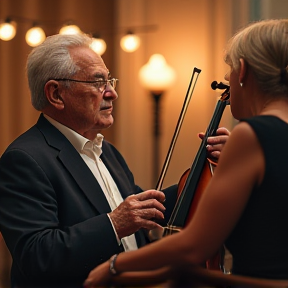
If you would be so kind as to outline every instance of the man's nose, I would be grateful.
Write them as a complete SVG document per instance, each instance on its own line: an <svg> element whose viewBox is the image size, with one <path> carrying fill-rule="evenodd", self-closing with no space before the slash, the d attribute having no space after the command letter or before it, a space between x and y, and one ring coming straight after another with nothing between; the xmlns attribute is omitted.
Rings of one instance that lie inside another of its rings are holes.
<svg viewBox="0 0 288 288"><path fill-rule="evenodd" d="M116 91L110 83L111 82L108 82L105 89L103 93L104 95L102 96L107 97L113 98L113 100L116 100L118 97L118 95Z"/></svg>

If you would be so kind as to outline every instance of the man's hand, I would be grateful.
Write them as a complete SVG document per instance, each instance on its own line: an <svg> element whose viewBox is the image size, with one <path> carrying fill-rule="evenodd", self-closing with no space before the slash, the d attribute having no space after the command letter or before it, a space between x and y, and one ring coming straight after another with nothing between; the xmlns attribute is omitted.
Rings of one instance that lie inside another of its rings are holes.
<svg viewBox="0 0 288 288"><path fill-rule="evenodd" d="M109 214L111 220L118 235L120 239L124 237L128 236L134 233L141 228L145 228L149 230L162 227L160 225L153 221L153 219L159 219L163 220L164 218L163 212L166 210L162 203L165 201L165 195L163 192L155 190L148 190L141 193L127 197L116 209Z"/></svg>
<svg viewBox="0 0 288 288"><path fill-rule="evenodd" d="M208 153L209 158L218 160L220 156L222 150L224 146L224 145L228 139L230 134L230 131L227 129L223 127L219 128L218 128L216 132L216 136L214 136L208 137L207 142L207 146L206 146ZM199 138L203 139L205 135L205 133L202 133L202 132L198 134Z"/></svg>

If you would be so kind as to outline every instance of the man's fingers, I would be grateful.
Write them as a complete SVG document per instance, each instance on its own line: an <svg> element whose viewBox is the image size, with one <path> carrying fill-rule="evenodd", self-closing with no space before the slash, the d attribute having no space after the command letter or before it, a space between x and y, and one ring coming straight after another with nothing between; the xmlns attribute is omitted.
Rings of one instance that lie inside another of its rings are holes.
<svg viewBox="0 0 288 288"><path fill-rule="evenodd" d="M164 219L164 214L162 212L155 208L151 208L147 209L141 210L141 212L139 216L144 219Z"/></svg>
<svg viewBox="0 0 288 288"><path fill-rule="evenodd" d="M165 201L165 195L163 192L155 190L148 190L141 193L135 195L131 195L126 198L113 212L109 213L110 218L119 237L121 238L131 234L138 230L139 228L154 229L161 226L153 221L153 219L164 220L164 214L163 214L166 209L162 203Z"/></svg>
<svg viewBox="0 0 288 288"><path fill-rule="evenodd" d="M142 192L136 195L134 195L137 200L142 201L149 199L156 199L161 203L165 201L165 194L163 192L155 190L148 190L143 192Z"/></svg>
<svg viewBox="0 0 288 288"><path fill-rule="evenodd" d="M141 209L155 208L163 212L166 210L165 206L157 200L155 199L150 199L142 201L137 201L134 205L134 209Z"/></svg>
<svg viewBox="0 0 288 288"><path fill-rule="evenodd" d="M144 228L148 230L159 229L163 229L163 227L155 222L153 221L148 220L144 222L142 226Z"/></svg>

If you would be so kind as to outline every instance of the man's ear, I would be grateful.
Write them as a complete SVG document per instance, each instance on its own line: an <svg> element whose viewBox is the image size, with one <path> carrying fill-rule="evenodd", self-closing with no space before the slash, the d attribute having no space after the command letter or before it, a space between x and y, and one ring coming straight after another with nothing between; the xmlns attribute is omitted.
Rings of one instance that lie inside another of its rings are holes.
<svg viewBox="0 0 288 288"><path fill-rule="evenodd" d="M45 84L44 89L44 91L47 99L51 105L55 107L56 109L60 110L64 109L64 102L60 94L59 85L60 84L56 81L54 80L50 80Z"/></svg>
<svg viewBox="0 0 288 288"><path fill-rule="evenodd" d="M246 81L244 81L246 76L247 70L247 65L246 61L242 58L240 58L239 63L240 61L239 77L239 83L243 83Z"/></svg>

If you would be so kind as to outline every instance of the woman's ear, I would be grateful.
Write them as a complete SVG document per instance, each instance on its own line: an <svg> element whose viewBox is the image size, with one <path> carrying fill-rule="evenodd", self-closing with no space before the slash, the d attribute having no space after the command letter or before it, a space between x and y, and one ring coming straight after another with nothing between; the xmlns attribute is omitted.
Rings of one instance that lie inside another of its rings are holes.
<svg viewBox="0 0 288 288"><path fill-rule="evenodd" d="M55 107L56 109L60 110L64 109L64 102L60 94L59 84L57 81L53 80L49 80L45 85L44 87L44 91L47 99L51 105Z"/></svg>
<svg viewBox="0 0 288 288"><path fill-rule="evenodd" d="M245 78L247 71L247 65L246 61L242 58L240 58L239 63L240 61L239 77L239 83L244 83Z"/></svg>

